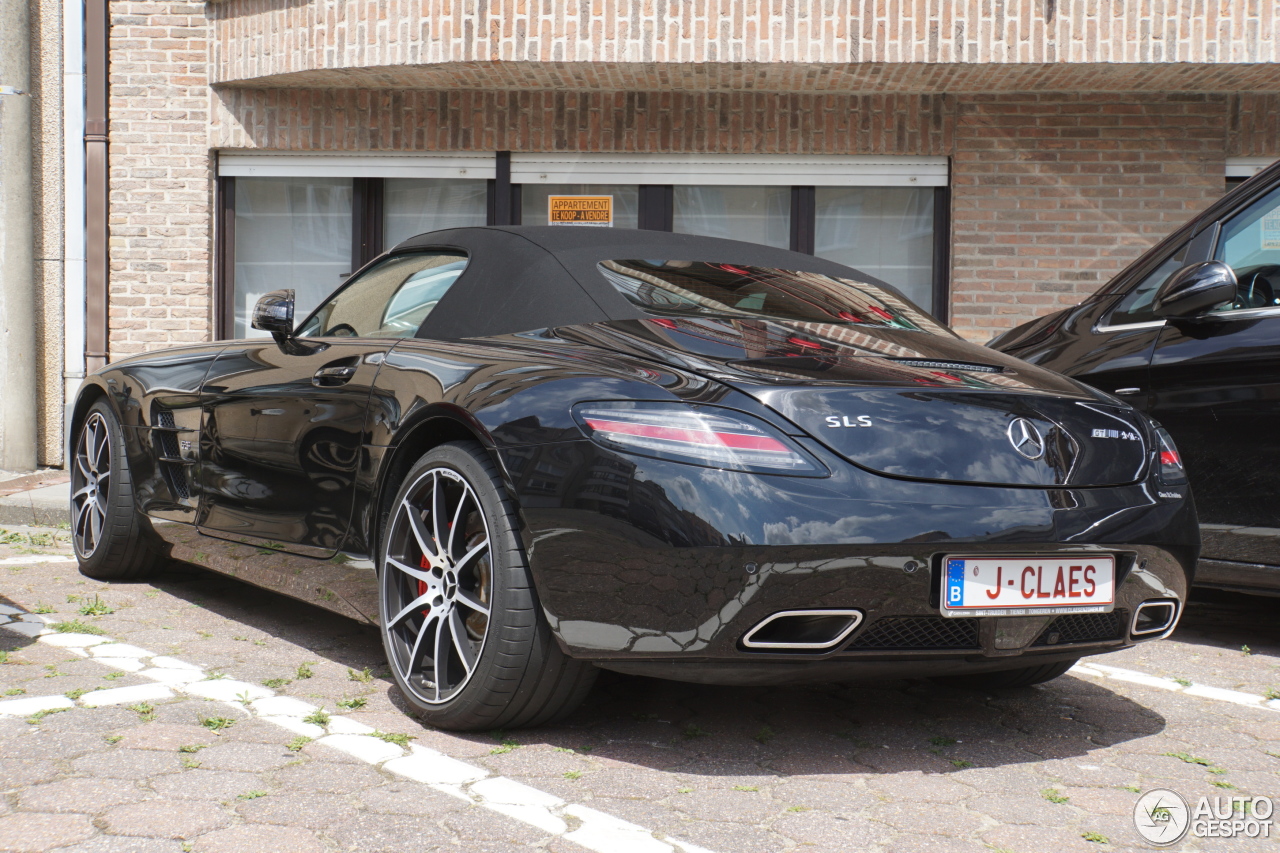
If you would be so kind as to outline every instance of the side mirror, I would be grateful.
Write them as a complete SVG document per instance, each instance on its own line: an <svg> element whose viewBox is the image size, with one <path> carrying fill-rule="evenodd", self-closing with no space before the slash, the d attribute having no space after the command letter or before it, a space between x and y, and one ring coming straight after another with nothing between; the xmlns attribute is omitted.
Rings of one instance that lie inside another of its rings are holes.
<svg viewBox="0 0 1280 853"><path fill-rule="evenodd" d="M1220 261L1206 261L1188 265L1178 270L1160 287L1154 299L1153 308L1155 316L1167 318L1189 318L1215 306L1236 299L1238 283L1234 272L1230 266Z"/></svg>
<svg viewBox="0 0 1280 853"><path fill-rule="evenodd" d="M283 345L285 341L292 337L294 322L294 289L283 289L264 294L256 303L251 322L252 328L270 332L277 342Z"/></svg>

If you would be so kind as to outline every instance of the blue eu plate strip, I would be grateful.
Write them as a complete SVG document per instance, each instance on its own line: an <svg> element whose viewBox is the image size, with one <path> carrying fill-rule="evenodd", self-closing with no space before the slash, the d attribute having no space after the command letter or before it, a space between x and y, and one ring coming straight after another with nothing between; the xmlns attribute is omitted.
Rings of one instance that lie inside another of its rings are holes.
<svg viewBox="0 0 1280 853"><path fill-rule="evenodd" d="M947 569L947 606L954 607L963 606L964 591L963 584L965 564L963 559L948 560Z"/></svg>

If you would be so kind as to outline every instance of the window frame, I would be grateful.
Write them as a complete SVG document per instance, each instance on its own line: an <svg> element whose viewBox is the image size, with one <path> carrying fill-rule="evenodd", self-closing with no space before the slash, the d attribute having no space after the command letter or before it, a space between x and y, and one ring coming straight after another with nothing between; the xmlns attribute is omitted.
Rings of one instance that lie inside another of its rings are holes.
<svg viewBox="0 0 1280 853"><path fill-rule="evenodd" d="M214 333L217 340L227 340L234 330L235 211L236 175L218 175L214 189ZM353 200L351 268L342 285L390 248L385 245L385 177L353 176ZM945 325L950 322L952 217L949 176L947 185L934 185L934 210L932 260L933 270L931 315ZM522 184L512 181L511 151L495 151L493 178L487 178L487 225L521 225ZM816 226L816 185L790 185L790 250L813 255ZM638 225L640 229L671 232L674 226L674 184L637 183L639 190Z"/></svg>

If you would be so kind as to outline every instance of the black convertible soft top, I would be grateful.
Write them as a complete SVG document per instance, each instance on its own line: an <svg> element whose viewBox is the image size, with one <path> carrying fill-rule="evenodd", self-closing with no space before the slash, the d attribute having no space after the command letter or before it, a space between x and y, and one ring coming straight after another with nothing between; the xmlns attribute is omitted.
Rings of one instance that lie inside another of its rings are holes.
<svg viewBox="0 0 1280 853"><path fill-rule="evenodd" d="M609 260L658 259L727 263L812 272L876 284L901 297L895 288L851 268L806 254L725 239L645 230L571 226L489 226L442 230L415 236L391 249L391 255L436 248L464 250L470 259L466 270L429 315L419 334L434 339L476 338L554 327L650 317L615 289L596 268L599 262Z"/></svg>

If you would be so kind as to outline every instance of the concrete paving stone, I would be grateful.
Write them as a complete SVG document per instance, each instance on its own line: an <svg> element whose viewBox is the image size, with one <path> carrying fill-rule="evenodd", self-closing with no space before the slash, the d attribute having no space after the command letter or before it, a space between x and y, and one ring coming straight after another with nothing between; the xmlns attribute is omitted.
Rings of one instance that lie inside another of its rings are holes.
<svg viewBox="0 0 1280 853"><path fill-rule="evenodd" d="M235 805L236 812L248 822L283 825L296 825L309 829L318 830L340 820L349 820L359 812L354 802L345 796L313 792L303 793L290 793L277 790L260 797L242 801Z"/></svg>
<svg viewBox="0 0 1280 853"><path fill-rule="evenodd" d="M147 837L189 840L210 831L230 824L233 818L219 805L211 802L189 801L177 804L157 799L139 803L117 806L104 813L100 818L102 826L112 833Z"/></svg>
<svg viewBox="0 0 1280 853"><path fill-rule="evenodd" d="M81 814L54 814L34 812L16 812L0 818L0 849L12 853L39 853L78 842L91 837L95 830L88 816Z"/></svg>
<svg viewBox="0 0 1280 853"><path fill-rule="evenodd" d="M49 783L29 787L19 794L18 802L23 810L42 812L71 812L95 814L113 806L141 801L150 795L132 784L114 779L101 779L85 777L72 777Z"/></svg>
<svg viewBox="0 0 1280 853"><path fill-rule="evenodd" d="M177 752L169 753L153 750L117 749L87 755L74 760L71 765L76 772L111 778L132 779L147 777L179 770L181 766Z"/></svg>
<svg viewBox="0 0 1280 853"><path fill-rule="evenodd" d="M45 718L40 725L43 731L70 731L81 733L111 734L120 729L136 725L139 720L137 713L124 707L108 707L95 709L79 708Z"/></svg>
<svg viewBox="0 0 1280 853"><path fill-rule="evenodd" d="M976 812L953 808L946 811L946 821L940 821L938 805L927 803L883 803L864 810L865 817L904 832L931 834L964 835L977 831L986 821Z"/></svg>
<svg viewBox="0 0 1280 853"><path fill-rule="evenodd" d="M58 777L62 772L54 761L46 759L18 759L0 758L0 777L5 788L17 788L49 781Z"/></svg>
<svg viewBox="0 0 1280 853"><path fill-rule="evenodd" d="M782 808L771 798L767 792L747 792L728 790L696 790L672 802L681 813L700 820L713 821L729 821L755 825Z"/></svg>
<svg viewBox="0 0 1280 853"><path fill-rule="evenodd" d="M1038 791L1030 791L1023 795L977 798L968 804L972 812L982 815L1002 824L1026 824L1050 827L1072 827L1080 820L1080 813L1070 804L1054 803L1046 799Z"/></svg>
<svg viewBox="0 0 1280 853"><path fill-rule="evenodd" d="M443 818L444 825L463 840L468 851L487 845L507 844L526 848L538 845L546 840L547 834L519 821L497 817L489 810L479 806L465 807L452 811Z"/></svg>
<svg viewBox="0 0 1280 853"><path fill-rule="evenodd" d="M313 831L297 827L250 825L238 825L205 834L196 839L191 848L196 853L264 853L268 851L278 851L290 853L321 853L330 849Z"/></svg>
<svg viewBox="0 0 1280 853"><path fill-rule="evenodd" d="M221 742L236 742L270 744L280 745L286 743L294 736L282 728L266 721L251 718L239 721L233 726L223 730L219 733Z"/></svg>
<svg viewBox="0 0 1280 853"><path fill-rule="evenodd" d="M298 760L298 756L284 747L283 743L272 744L221 742L199 752L199 760L204 769L252 772L262 772L279 768Z"/></svg>
<svg viewBox="0 0 1280 853"><path fill-rule="evenodd" d="M69 846L57 848L49 853L182 853L182 843L174 840L131 837L115 835L97 835L89 840Z"/></svg>
<svg viewBox="0 0 1280 853"><path fill-rule="evenodd" d="M788 848L787 839L779 834L750 825L727 822L693 821L662 830L669 834L712 851L730 851L734 853L775 853Z"/></svg>
<svg viewBox="0 0 1280 853"><path fill-rule="evenodd" d="M790 812L773 821L770 828L776 834L791 840L798 849L808 853L811 849L833 853L844 853L855 850L867 850L884 843L892 836L892 829L861 816L833 815L818 811Z"/></svg>
<svg viewBox="0 0 1280 853"><path fill-rule="evenodd" d="M602 769L592 769L588 767L579 781L583 787L590 791L593 796L631 798L661 798L673 795L681 783L673 775L644 769L611 767Z"/></svg>
<svg viewBox="0 0 1280 853"><path fill-rule="evenodd" d="M584 771L588 765L586 759L576 754L556 752L548 748L524 747L503 754L486 756L480 763L491 771L503 775L536 777L543 776L556 777L573 770Z"/></svg>
<svg viewBox="0 0 1280 853"><path fill-rule="evenodd" d="M153 722L140 724L118 732L121 737L119 746L126 748L171 751L185 745L209 745L217 741L217 735L202 726L181 724L170 724Z"/></svg>
<svg viewBox="0 0 1280 853"><path fill-rule="evenodd" d="M362 813L349 820L332 825L326 831L326 835L334 839L341 850L357 850L363 853L404 853L407 849L417 853L434 853L438 851L456 852L451 834L440 828L435 818L422 816Z"/></svg>
<svg viewBox="0 0 1280 853"><path fill-rule="evenodd" d="M935 774L952 772L956 769L950 760L926 751L917 749L886 748L861 750L856 757L857 762L881 773L920 772Z"/></svg>
<svg viewBox="0 0 1280 853"><path fill-rule="evenodd" d="M822 811L833 815L848 816L858 814L867 808L885 800L874 789L852 782L820 781L807 780L797 781L793 780L772 787L769 792L773 800L783 809L796 807Z"/></svg>
<svg viewBox="0 0 1280 853"><path fill-rule="evenodd" d="M1031 825L1003 825L982 832L980 836L982 841L997 849L1018 851L1022 853L1108 853L1107 846L1083 840L1080 833L1089 829L1088 825L1085 829L1044 827Z"/></svg>
<svg viewBox="0 0 1280 853"><path fill-rule="evenodd" d="M455 797L435 791L415 783L392 782L376 787L368 788L356 794L364 808L373 813L430 816L438 818L449 812L473 807Z"/></svg>
<svg viewBox="0 0 1280 853"><path fill-rule="evenodd" d="M107 744L100 735L90 733L59 731L47 731L40 727L29 727L29 731L24 735L12 738L5 743L4 752L10 758L25 758L70 759L89 753L107 749Z"/></svg>
<svg viewBox="0 0 1280 853"><path fill-rule="evenodd" d="M883 853L993 853L993 848L985 844L972 840L941 836L906 836L895 838L882 848ZM1113 853L1108 850L1104 853Z"/></svg>
<svg viewBox="0 0 1280 853"><path fill-rule="evenodd" d="M974 796L977 792L974 788L955 780L955 774L939 775L913 772L891 775L874 775L866 777L866 788L873 795L879 795L893 801L908 802L957 803ZM810 782L805 788L814 787ZM775 791L776 796L782 795Z"/></svg>
<svg viewBox="0 0 1280 853"><path fill-rule="evenodd" d="M870 767L860 764L849 758L837 755L790 755L768 761L768 768L786 777L793 779L822 779L833 780L840 779L849 780L859 778L872 771Z"/></svg>
<svg viewBox="0 0 1280 853"><path fill-rule="evenodd" d="M151 780L151 788L163 798L183 800L200 800L227 801L246 791L271 787L261 776L252 773L210 770L202 768L164 775Z"/></svg>
<svg viewBox="0 0 1280 853"><path fill-rule="evenodd" d="M324 760L328 755L328 750L317 752L317 758L302 763L286 766L276 772L274 777L278 785L285 790L310 791L338 794L346 794L376 787L386 783L386 777L373 768L366 765L333 764Z"/></svg>

